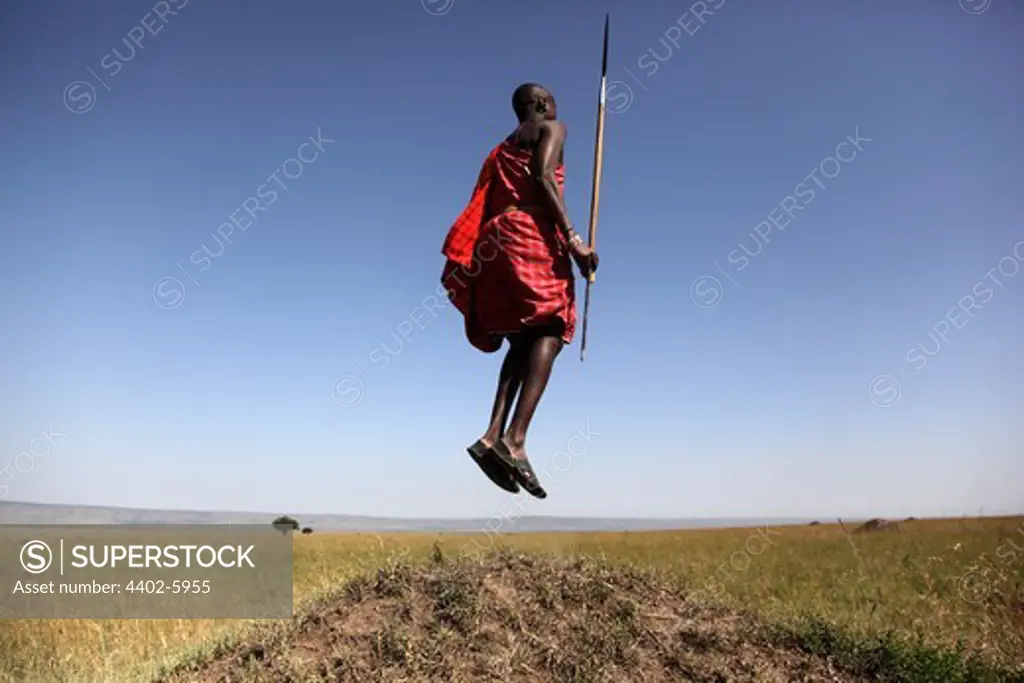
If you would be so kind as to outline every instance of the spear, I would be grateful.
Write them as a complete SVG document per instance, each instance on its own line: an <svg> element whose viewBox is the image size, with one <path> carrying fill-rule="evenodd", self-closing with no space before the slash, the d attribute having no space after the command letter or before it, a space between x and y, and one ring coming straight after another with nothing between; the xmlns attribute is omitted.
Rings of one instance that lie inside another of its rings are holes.
<svg viewBox="0 0 1024 683"><path fill-rule="evenodd" d="M603 43L602 69L598 105L595 150L595 157L593 174L592 197L589 230L589 245L591 249L596 248L596 232L597 228L601 173L602 169L605 115L609 32L609 14L606 14ZM588 277L586 287L583 320L580 358L582 363L585 357L591 286L595 280L595 273L591 272Z"/></svg>

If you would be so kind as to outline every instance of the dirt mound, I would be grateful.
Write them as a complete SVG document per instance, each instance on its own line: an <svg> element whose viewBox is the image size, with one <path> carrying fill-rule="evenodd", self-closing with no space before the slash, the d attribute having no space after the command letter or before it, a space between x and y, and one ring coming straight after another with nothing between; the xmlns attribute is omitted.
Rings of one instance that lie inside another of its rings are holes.
<svg viewBox="0 0 1024 683"><path fill-rule="evenodd" d="M172 673L162 683L270 683L440 681L451 683L494 681L564 682L693 681L847 682L864 680L835 671L828 662L777 644L752 615L734 612L687 595L649 572L611 567L584 559L560 560L502 552L477 561L455 561L435 555L435 562L420 566L399 565L380 569L376 576L350 582L338 596L314 606L284 628L269 629L245 643L221 651L214 659Z"/></svg>

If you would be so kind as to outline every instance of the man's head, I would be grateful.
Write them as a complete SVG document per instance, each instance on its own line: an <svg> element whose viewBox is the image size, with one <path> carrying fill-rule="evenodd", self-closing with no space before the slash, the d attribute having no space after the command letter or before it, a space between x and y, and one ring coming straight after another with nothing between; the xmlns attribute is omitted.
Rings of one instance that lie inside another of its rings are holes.
<svg viewBox="0 0 1024 683"><path fill-rule="evenodd" d="M556 107L554 97L546 88L534 83L526 83L518 87L514 92L512 98L513 109L520 122L543 119L554 120L556 116Z"/></svg>

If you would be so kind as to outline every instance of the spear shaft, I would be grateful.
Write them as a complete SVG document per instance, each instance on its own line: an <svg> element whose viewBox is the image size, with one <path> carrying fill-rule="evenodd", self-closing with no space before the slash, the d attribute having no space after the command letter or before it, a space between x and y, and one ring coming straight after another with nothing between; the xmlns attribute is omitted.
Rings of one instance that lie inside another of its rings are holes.
<svg viewBox="0 0 1024 683"><path fill-rule="evenodd" d="M603 161L603 150L606 103L607 72L610 17L607 13L604 29L602 64L602 71L598 102L597 120L591 206L589 229L589 245L591 249L595 249L600 197L600 184ZM582 333L580 359L584 361L586 350L587 332L591 287L595 280L595 273L591 272L587 278L582 326Z"/></svg>

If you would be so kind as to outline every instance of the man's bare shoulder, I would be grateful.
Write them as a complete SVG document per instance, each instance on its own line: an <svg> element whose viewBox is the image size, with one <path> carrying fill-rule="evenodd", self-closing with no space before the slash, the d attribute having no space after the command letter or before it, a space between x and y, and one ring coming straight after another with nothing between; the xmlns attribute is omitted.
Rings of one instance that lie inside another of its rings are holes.
<svg viewBox="0 0 1024 683"><path fill-rule="evenodd" d="M553 120L539 120L523 124L512 133L507 140L517 146L525 148L532 148L540 144L543 140L551 139L564 141L567 130L565 126L561 121Z"/></svg>
<svg viewBox="0 0 1024 683"><path fill-rule="evenodd" d="M564 137L567 133L567 127L561 120L544 120L539 123L540 128L546 131Z"/></svg>

